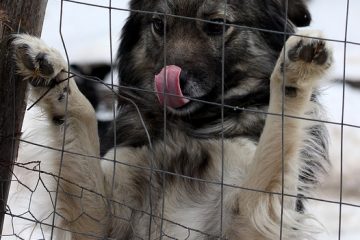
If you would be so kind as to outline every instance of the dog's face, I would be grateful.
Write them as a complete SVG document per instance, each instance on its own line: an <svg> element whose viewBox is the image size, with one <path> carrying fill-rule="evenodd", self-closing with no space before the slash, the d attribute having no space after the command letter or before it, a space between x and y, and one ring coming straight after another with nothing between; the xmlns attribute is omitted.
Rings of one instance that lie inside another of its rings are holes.
<svg viewBox="0 0 360 240"><path fill-rule="evenodd" d="M146 105L160 108L165 102L171 113L178 115L190 114L197 111L207 104L199 100L220 103L223 95L226 101L258 91L268 89L269 77L284 41L283 33L286 24L287 32L293 32L292 21L299 25L306 25L311 18L303 1L289 0L289 17L285 16L285 0L253 0L249 1L235 0L228 0L226 5L223 0L134 0L130 2L132 10L140 10L132 12L124 28L121 46L119 52L120 62L119 66L121 81L123 85L139 88L153 93L146 93L133 91L131 95ZM162 94L164 91L170 95L166 97ZM225 21L229 25L222 25ZM296 10L292 7L296 5ZM271 33L276 31L281 33Z"/></svg>

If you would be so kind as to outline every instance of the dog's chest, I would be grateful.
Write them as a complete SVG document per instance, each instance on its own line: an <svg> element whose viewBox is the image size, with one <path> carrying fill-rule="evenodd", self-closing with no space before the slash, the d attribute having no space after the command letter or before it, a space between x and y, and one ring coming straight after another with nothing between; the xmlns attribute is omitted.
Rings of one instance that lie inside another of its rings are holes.
<svg viewBox="0 0 360 240"><path fill-rule="evenodd" d="M175 168L169 169L164 169L152 179L152 209L151 211L154 216L150 227L148 216L143 215L135 221L142 222L142 226L136 227L138 234L146 236L149 226L155 239L157 235L177 239L215 239L219 236L221 231L220 227L221 223L226 226L237 213L234 213L235 210L229 207L234 199L234 195L239 189L246 171L246 167L253 156L255 149L255 144L246 139L224 141L224 145L219 141L208 141L200 146L206 147L208 155L206 167L195 164L191 167L198 168L202 167L203 175L196 174L198 170L193 170L183 167L184 172L180 172L175 169L177 172L171 172ZM149 206L149 198L146 198L146 205ZM194 173L194 176L186 175L190 173ZM149 211L149 207L145 207Z"/></svg>

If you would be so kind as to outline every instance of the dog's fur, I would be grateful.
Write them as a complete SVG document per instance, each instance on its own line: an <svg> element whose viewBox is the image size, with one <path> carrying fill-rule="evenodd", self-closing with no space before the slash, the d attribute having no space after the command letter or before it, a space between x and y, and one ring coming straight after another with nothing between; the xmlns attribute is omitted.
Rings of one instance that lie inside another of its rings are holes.
<svg viewBox="0 0 360 240"><path fill-rule="evenodd" d="M19 73L30 82L30 99L34 101L40 97L49 85L54 88L37 104L34 115L44 119L34 124L23 137L18 161L15 167L9 207L12 212L8 216L10 232L29 239L40 233L45 239L53 235L58 239L171 239L280 239L298 239L311 238L314 229L306 222L310 217L305 210L302 199L317 182L319 174L327 163L327 140L326 131L321 123L302 120L291 116L321 119L321 108L316 96L316 85L332 63L331 51L326 42L307 36L322 37L315 31L300 32L304 37L291 36L283 49L284 35L270 31L286 32L294 33L296 25L300 26L309 24L310 16L303 1L289 0L288 18L284 16L285 0L228 1L225 16L223 0L173 0L165 1L131 0L131 9L140 10L131 13L124 27L119 53L119 70L122 88L118 99L120 107L116 123L109 132L111 137L102 144L104 158L99 161L100 149L94 110L78 89L73 79L63 82L68 76L66 63L57 51L48 47L39 39L26 35L15 36L12 45ZM188 72L188 80L183 87L184 93L193 100L180 109L167 109L159 104L154 91L154 77L164 65L166 58L166 65L176 64ZM218 21L225 18L227 22L245 27L228 26L220 29L213 24L189 19L180 19L176 15ZM162 34L154 25L164 16L144 12L166 12L166 52ZM269 31L252 30L247 27L263 28ZM48 146L52 149L44 149L41 145ZM27 219L36 219L35 224ZM223 49L225 58L222 66ZM147 133L141 119L145 122ZM270 114L260 113L267 110Z"/></svg>

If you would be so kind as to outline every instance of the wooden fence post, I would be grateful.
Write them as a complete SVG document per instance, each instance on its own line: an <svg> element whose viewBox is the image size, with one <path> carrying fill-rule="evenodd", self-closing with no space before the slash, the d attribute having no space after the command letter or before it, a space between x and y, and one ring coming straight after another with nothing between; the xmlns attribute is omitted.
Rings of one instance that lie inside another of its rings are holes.
<svg viewBox="0 0 360 240"><path fill-rule="evenodd" d="M10 55L10 50L7 41L10 35L16 33L26 33L37 36L41 35L42 26L46 8L47 0L0 0L0 236L2 231L6 209L6 205L12 176L13 164L16 159L19 143L18 139L21 134L21 128L26 105L25 101L26 83L22 81L16 76L14 63Z"/></svg>

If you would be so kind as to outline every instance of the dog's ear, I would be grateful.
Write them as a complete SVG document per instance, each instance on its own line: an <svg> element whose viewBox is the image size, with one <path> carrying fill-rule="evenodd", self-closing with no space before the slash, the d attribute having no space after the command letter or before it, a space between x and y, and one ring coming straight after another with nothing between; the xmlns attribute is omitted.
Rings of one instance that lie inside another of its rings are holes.
<svg viewBox="0 0 360 240"><path fill-rule="evenodd" d="M154 2L151 0L131 0L129 3L129 9L131 10L129 16L126 21L122 29L121 41L120 46L118 52L119 55L124 55L131 51L138 41L139 41L142 28L142 22L144 17L146 13L141 13L141 11L148 11L149 7Z"/></svg>
<svg viewBox="0 0 360 240"><path fill-rule="evenodd" d="M300 27L309 26L311 22L311 15L308 9L307 2L308 0L281 0L284 7L286 5L286 1L288 2L288 17L296 26Z"/></svg>

